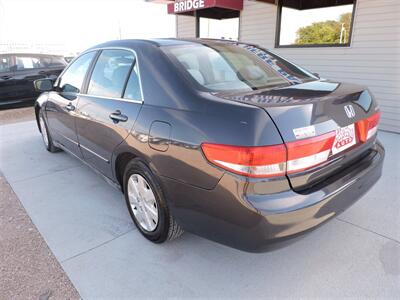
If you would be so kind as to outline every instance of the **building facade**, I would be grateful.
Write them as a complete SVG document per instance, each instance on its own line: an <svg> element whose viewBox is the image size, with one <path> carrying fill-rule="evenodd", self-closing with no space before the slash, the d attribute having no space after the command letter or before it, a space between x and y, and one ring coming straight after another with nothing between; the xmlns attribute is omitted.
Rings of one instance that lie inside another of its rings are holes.
<svg viewBox="0 0 400 300"><path fill-rule="evenodd" d="M382 112L381 129L400 133L400 0L394 0L258 0L177 0L163 2L168 4L168 13L176 13L176 37L181 38L203 37L201 21L202 17L220 20L238 18L238 30L237 37L239 41L257 44L270 50L318 74L322 77L334 80L356 83L368 86L378 101ZM295 40L285 41L291 35L290 28L300 29L295 25L302 22L301 17L317 19L325 14L329 17L329 7L333 11L345 11L346 5L351 9L351 23L349 29L342 23L338 42L303 45L296 45ZM179 7L179 2L187 2Z"/></svg>

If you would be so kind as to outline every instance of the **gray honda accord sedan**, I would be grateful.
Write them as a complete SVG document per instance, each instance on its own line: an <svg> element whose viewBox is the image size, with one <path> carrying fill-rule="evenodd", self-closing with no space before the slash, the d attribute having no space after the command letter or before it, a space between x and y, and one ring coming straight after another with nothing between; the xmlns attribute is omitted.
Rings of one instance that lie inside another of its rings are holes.
<svg viewBox="0 0 400 300"><path fill-rule="evenodd" d="M184 230L244 251L263 252L284 245L342 212L368 191L380 179L385 150L376 138L380 114L376 100L366 87L321 79L308 71L256 45L228 41L204 40L157 39L153 40L124 40L108 42L89 49L73 60L56 81L41 79L35 82L36 89L43 92L36 102L35 109L38 126L48 152L64 150L90 166L110 183L123 191L131 218L143 236L157 244L180 236Z"/></svg>

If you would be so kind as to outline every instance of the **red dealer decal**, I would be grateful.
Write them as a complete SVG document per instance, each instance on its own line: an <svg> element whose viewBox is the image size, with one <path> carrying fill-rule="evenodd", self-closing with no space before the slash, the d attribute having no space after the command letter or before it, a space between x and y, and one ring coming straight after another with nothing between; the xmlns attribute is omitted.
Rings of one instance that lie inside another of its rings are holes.
<svg viewBox="0 0 400 300"><path fill-rule="evenodd" d="M168 4L168 14L176 14L193 11L201 9L216 7L229 9L236 10L243 10L243 0L175 0L175 2Z"/></svg>

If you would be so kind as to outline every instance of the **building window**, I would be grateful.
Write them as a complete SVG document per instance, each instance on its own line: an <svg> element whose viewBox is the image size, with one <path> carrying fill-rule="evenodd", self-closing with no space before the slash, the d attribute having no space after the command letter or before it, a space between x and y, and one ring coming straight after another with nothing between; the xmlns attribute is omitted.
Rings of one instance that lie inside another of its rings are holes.
<svg viewBox="0 0 400 300"><path fill-rule="evenodd" d="M220 19L221 20L202 17L198 17L198 22L199 34L198 32L200 38L225 39L228 40L238 40L239 30L239 18Z"/></svg>
<svg viewBox="0 0 400 300"><path fill-rule="evenodd" d="M337 47L350 46L354 13L356 0L330 0L320 1L280 0L278 6L278 14L276 38L276 47L322 47L326 46Z"/></svg>

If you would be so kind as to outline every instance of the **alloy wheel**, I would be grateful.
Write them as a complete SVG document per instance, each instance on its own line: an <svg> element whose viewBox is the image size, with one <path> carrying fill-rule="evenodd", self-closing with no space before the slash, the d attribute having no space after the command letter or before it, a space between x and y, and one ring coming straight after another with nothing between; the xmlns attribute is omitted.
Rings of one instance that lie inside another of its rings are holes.
<svg viewBox="0 0 400 300"><path fill-rule="evenodd" d="M127 188L128 194L129 203L136 220L140 227L146 231L150 232L154 231L157 227L159 219L158 208L157 202L154 194L150 185L142 175L136 174L132 174L129 179Z"/></svg>

